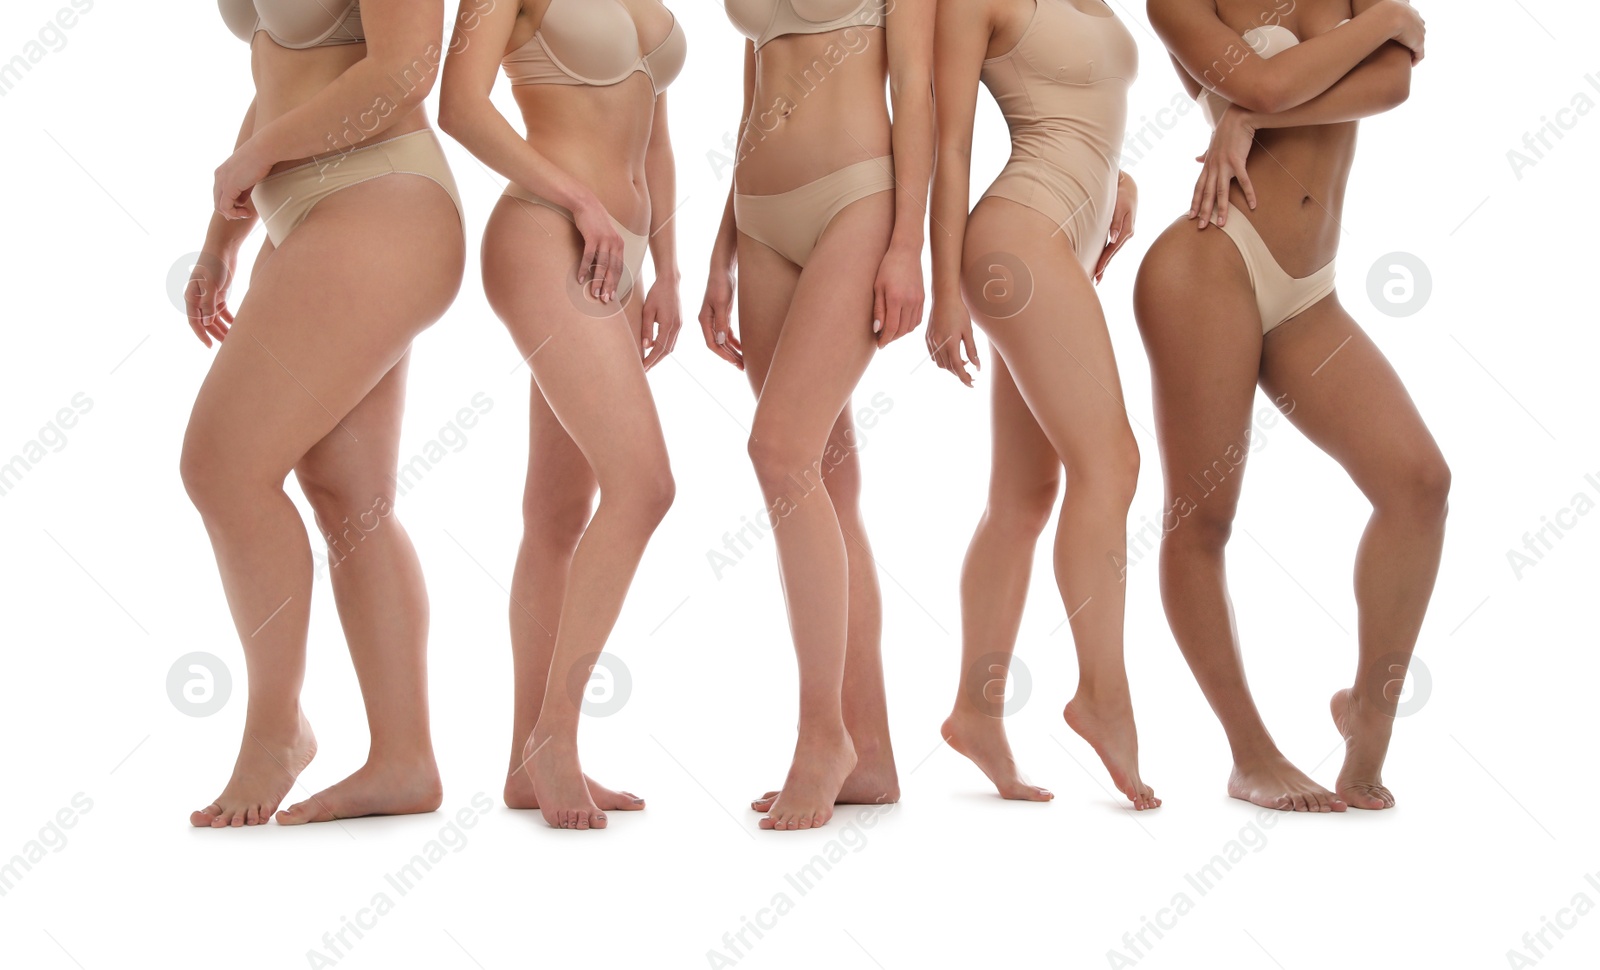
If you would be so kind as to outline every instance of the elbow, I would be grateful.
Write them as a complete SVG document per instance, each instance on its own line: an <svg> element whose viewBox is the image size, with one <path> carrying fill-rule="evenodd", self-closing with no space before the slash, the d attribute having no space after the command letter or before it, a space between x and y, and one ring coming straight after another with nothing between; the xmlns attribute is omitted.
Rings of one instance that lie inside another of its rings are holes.
<svg viewBox="0 0 1600 970"><path fill-rule="evenodd" d="M1229 100L1245 110L1261 114L1273 114L1295 106L1283 86L1272 81L1266 81L1241 87L1237 90L1230 92Z"/></svg>
<svg viewBox="0 0 1600 970"><path fill-rule="evenodd" d="M439 129L459 141L469 124L473 109L471 102L459 97L450 97L447 92L440 98L437 110L436 122Z"/></svg>
<svg viewBox="0 0 1600 970"><path fill-rule="evenodd" d="M380 77L393 83L400 90L398 97L389 96L405 111L421 106L432 92L438 80L441 66L438 62L425 58L403 58L390 56L382 58L374 65Z"/></svg>
<svg viewBox="0 0 1600 970"><path fill-rule="evenodd" d="M1392 78L1385 91L1387 107L1392 108L1402 105L1409 99L1411 82L1411 74L1409 66L1402 72L1396 72L1396 76Z"/></svg>

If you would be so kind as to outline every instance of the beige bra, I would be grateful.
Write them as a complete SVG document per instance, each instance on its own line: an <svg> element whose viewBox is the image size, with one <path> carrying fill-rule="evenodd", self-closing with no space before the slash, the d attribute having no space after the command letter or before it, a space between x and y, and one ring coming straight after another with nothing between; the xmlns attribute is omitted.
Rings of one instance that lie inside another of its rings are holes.
<svg viewBox="0 0 1600 970"><path fill-rule="evenodd" d="M819 34L854 26L882 28L885 23L885 6L891 0L725 0L726 13L735 27L759 48L777 37L795 34Z"/></svg>
<svg viewBox="0 0 1600 970"><path fill-rule="evenodd" d="M273 42L288 49L300 50L365 42L359 8L359 0L218 0L223 19L231 31L243 40L251 41L257 31L265 31Z"/></svg>
<svg viewBox="0 0 1600 970"><path fill-rule="evenodd" d="M639 71L649 78L657 96L680 74L687 56L687 39L675 16L666 37L646 53L641 54L638 28L630 12L616 0L553 0L531 40L502 59L502 67L513 85L546 84L605 86L617 84Z"/></svg>

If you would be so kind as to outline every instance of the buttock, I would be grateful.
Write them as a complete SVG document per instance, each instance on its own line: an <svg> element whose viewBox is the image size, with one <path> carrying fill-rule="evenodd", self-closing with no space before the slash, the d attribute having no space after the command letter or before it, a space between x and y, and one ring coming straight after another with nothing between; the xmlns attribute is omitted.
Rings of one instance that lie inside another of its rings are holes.
<svg viewBox="0 0 1600 970"><path fill-rule="evenodd" d="M829 224L838 213L853 202L895 188L892 156L880 156L844 167L809 183L783 193L763 195L734 194L734 216L738 230L769 247L794 264L803 267Z"/></svg>
<svg viewBox="0 0 1600 970"><path fill-rule="evenodd" d="M319 202L340 191L373 179L392 174L414 174L430 179L442 187L454 203L465 231L464 212L459 192L437 136L431 129L425 128L347 151L321 157L263 179L252 191L252 201L275 247L280 246L305 219Z"/></svg>
<svg viewBox="0 0 1600 970"><path fill-rule="evenodd" d="M1087 271L1092 271L1104 248L1115 203L1116 170L1080 175L1036 159L1012 159L981 198L1001 198L1033 209L1050 221L1071 246L1080 264Z"/></svg>
<svg viewBox="0 0 1600 970"><path fill-rule="evenodd" d="M1219 226L1238 248L1245 264L1256 300L1264 334L1302 313L1335 291L1335 260L1331 261L1307 277L1295 278L1284 271L1248 218L1236 207L1229 211L1227 222Z"/></svg>
<svg viewBox="0 0 1600 970"><path fill-rule="evenodd" d="M618 284L616 295L619 301L625 300L640 278L644 259L648 249L648 237L630 230L608 212L608 218L624 242L624 273ZM575 221L570 209L536 194L511 182L502 193L507 196L545 207L555 211L575 226Z"/></svg>

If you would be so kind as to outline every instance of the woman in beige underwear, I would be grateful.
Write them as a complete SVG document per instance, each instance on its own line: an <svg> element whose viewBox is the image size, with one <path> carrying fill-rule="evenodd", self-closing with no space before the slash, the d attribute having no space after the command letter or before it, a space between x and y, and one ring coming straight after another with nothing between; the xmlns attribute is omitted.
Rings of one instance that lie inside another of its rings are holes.
<svg viewBox="0 0 1600 970"><path fill-rule="evenodd" d="M681 322L673 216L674 175L664 90L685 64L686 40L674 16L659 0L527 0L483 6L480 0L463 0L441 93L441 126L510 183L488 221L481 250L485 293L532 372L529 462L523 502L524 533L512 581L510 612L515 688L512 746L504 800L512 808L538 808L549 825L573 829L605 828L607 811L642 809L643 800L587 779L580 765L576 738L584 686L610 635L648 540L673 501L674 481L646 372L672 350ZM491 104L489 92L503 69L526 127L526 138ZM645 294L639 279L646 248L654 260L654 283Z"/></svg>
<svg viewBox="0 0 1600 970"><path fill-rule="evenodd" d="M1171 53L1181 79L1216 127L1190 211L1153 242L1136 282L1135 311L1150 359L1166 491L1160 564L1163 600L1174 636L1226 732L1234 759L1229 795L1271 808L1318 812L1388 808L1395 802L1380 778L1402 682L1424 617L1440 561L1450 475L1445 461L1397 375L1333 293L1333 264L1359 119L1391 109L1406 100L1413 64L1422 57L1424 29L1415 10L1395 0L1152 0L1150 20ZM1248 690L1224 572L1225 549L1238 503L1257 385L1308 438L1341 464L1374 507L1355 564L1359 657L1353 686L1334 693L1331 713L1347 749L1334 789L1323 788L1292 765L1272 740Z"/></svg>
<svg viewBox="0 0 1600 970"><path fill-rule="evenodd" d="M328 541L334 597L365 701L371 736L368 762L349 778L276 815L282 824L435 810L442 796L429 733L425 658L428 606L421 570L409 539L394 513L395 475L409 349L413 338L442 315L458 290L464 268L464 236L454 183L421 104L433 85L440 52L442 3L411 0L222 0L224 20L251 48L255 93L232 155L215 170L213 218L186 296L189 323L203 344L221 344L198 395L182 447L181 477L211 537L230 611L244 651L250 689L243 737L232 776L220 796L190 819L198 827L254 825L268 822L317 750L300 703L314 566L307 532L282 483L293 471ZM235 315L226 301L239 250L260 215L269 234L254 264L249 292Z"/></svg>
<svg viewBox="0 0 1600 970"><path fill-rule="evenodd" d="M805 829L828 822L836 803L893 803L900 794L889 739L880 651L881 601L859 504L860 468L849 399L877 349L919 325L923 296L920 256L932 151L931 60L933 0L726 0L727 15L748 39L736 173L714 248L701 322L708 348L745 372L759 400L747 445L774 531L800 679L798 739L784 786L752 803L765 829ZM731 321L739 270L737 336Z"/></svg>
<svg viewBox="0 0 1600 970"><path fill-rule="evenodd" d="M1053 796L1020 776L1004 731L1002 698L1027 592L1034 549L1066 480L1054 547L1055 574L1078 654L1080 683L1063 713L1067 724L1094 747L1118 788L1138 811L1162 804L1140 777L1135 723L1123 656L1125 525L1136 484L1139 456L1124 406L1107 325L1094 288L1114 255L1133 233L1136 187L1119 166L1129 88L1138 70L1135 40L1103 0L966 0L940 4L936 42L936 92L939 138L933 201L934 302L927 342L934 361L972 387L968 366L980 365L971 322L981 325L994 351L992 468L987 506L969 547L962 574L963 665L953 710L941 729L949 744L978 764L1005 798L1045 802ZM973 117L980 83L993 94L1012 132L1012 159L968 216Z"/></svg>

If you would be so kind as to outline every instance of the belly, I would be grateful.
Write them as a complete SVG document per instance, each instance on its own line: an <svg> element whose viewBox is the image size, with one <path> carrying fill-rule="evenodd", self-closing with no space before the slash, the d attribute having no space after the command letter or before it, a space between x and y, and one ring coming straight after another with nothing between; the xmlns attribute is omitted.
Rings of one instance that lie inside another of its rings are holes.
<svg viewBox="0 0 1600 970"><path fill-rule="evenodd" d="M883 29L849 28L824 34L784 36L767 44L757 53L757 79L744 139L736 148L738 191L749 194L776 194L815 180L851 164L891 153L890 121L885 88L887 64Z"/></svg>
<svg viewBox="0 0 1600 970"><path fill-rule="evenodd" d="M514 88L515 98L522 113L529 140L547 159L591 188L613 217L632 227L647 223L650 207L646 184L646 159L653 126L655 98L648 78L640 72L619 83L604 87L556 85L522 85Z"/></svg>
<svg viewBox="0 0 1600 970"><path fill-rule="evenodd" d="M252 71L256 89L255 125L259 128L306 104L366 55L365 44L342 45L298 51L280 48L263 33L257 33L252 43ZM339 125L325 133L324 146L316 155L347 151L372 139L389 137L426 127L426 117L420 109L405 110L399 105L400 89L396 88L341 119ZM307 157L279 161L271 171L276 173L307 161Z"/></svg>
<svg viewBox="0 0 1600 970"><path fill-rule="evenodd" d="M1235 183L1230 194L1231 205L1244 211L1284 270L1293 276L1307 276L1337 255L1344 198L1355 149L1357 127L1356 123L1262 131L1248 161L1248 173L1256 192L1258 208L1248 211L1241 189Z"/></svg>

